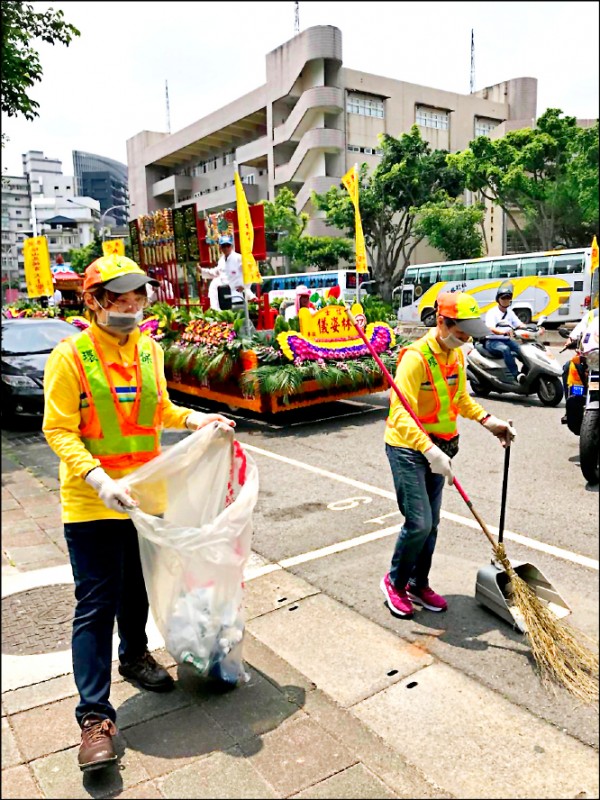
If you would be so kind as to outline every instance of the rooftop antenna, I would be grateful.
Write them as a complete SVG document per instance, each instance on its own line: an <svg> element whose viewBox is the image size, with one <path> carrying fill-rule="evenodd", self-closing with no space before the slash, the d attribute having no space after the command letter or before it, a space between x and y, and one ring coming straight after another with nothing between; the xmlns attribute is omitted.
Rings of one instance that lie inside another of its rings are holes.
<svg viewBox="0 0 600 800"><path fill-rule="evenodd" d="M475 78L475 56L474 35L474 31L472 28L471 33L471 55L470 78L470 94L474 94Z"/></svg>
<svg viewBox="0 0 600 800"><path fill-rule="evenodd" d="M300 29L299 16L299 4L298 0L294 3L295 8L294 15L294 34L298 34Z"/></svg>
<svg viewBox="0 0 600 800"><path fill-rule="evenodd" d="M167 129L169 134L171 133L170 112L169 99L168 86L168 82L169 81L165 80L165 86L166 108L166 113Z"/></svg>

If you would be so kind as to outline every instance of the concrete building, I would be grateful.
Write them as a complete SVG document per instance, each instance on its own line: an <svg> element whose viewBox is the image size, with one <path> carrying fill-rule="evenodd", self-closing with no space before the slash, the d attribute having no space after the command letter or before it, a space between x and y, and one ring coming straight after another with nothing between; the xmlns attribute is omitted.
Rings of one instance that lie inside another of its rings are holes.
<svg viewBox="0 0 600 800"><path fill-rule="evenodd" d="M1 199L2 212L1 225L2 257L2 277L12 282L17 280L21 280L24 273L23 266L23 243L31 231L31 209L28 179L24 176L8 176L2 178Z"/></svg>
<svg viewBox="0 0 600 800"><path fill-rule="evenodd" d="M108 225L126 226L128 221L127 206L129 201L128 188L128 171L126 166L120 162L106 157L81 151L73 150L73 162L78 194L85 196L89 196L99 201L102 214L106 214L106 221ZM110 215L105 213L111 209Z"/></svg>
<svg viewBox="0 0 600 800"><path fill-rule="evenodd" d="M424 138L434 147L455 151L466 148L475 135L488 134L504 121L527 120L527 125L536 115L537 79L526 77L512 79L468 95L431 88L343 67L341 30L330 25L309 28L266 55L266 82L262 86L174 134L144 130L127 141L130 198L138 215L195 201L199 212L235 207L235 195L233 186L234 160L238 163L249 203L273 199L284 185L295 192L297 211L311 214L307 232L312 235L333 234L311 206L311 191L326 192L356 161L374 168L379 158L378 135L384 132L397 137L417 123ZM490 252L500 253L503 239L501 213L487 223ZM436 251L420 246L413 257L416 263L439 257Z"/></svg>
<svg viewBox="0 0 600 800"><path fill-rule="evenodd" d="M46 158L42 151L28 151L22 158L24 175L20 176L4 176L2 184L2 217L1 224L2 246L2 276L12 281L24 281L23 243L29 236L46 235L52 261L60 252L63 256L71 249L85 246L93 240L94 233L99 227L101 217L100 202L91 197L77 195L75 189L76 185L74 176L63 175L61 160Z"/></svg>

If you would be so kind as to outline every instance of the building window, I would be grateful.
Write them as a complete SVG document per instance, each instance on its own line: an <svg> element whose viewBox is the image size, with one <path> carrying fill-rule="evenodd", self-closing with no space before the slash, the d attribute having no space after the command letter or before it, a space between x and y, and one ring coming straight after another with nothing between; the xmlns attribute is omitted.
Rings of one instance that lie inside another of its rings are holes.
<svg viewBox="0 0 600 800"><path fill-rule="evenodd" d="M23 228L23 224L21 223L17 223L17 228Z"/></svg>
<svg viewBox="0 0 600 800"><path fill-rule="evenodd" d="M423 127L444 130L448 130L449 126L449 113L443 110L426 107L420 107L418 106L416 110L416 124Z"/></svg>
<svg viewBox="0 0 600 800"><path fill-rule="evenodd" d="M366 95L353 92L349 92L347 99L347 112L371 117L384 118L384 104L382 99L375 96Z"/></svg>
<svg viewBox="0 0 600 800"><path fill-rule="evenodd" d="M350 144L347 148L349 152L359 153L363 153L369 155L373 155L382 156L384 152L380 149L366 146L362 147L355 145Z"/></svg>
<svg viewBox="0 0 600 800"><path fill-rule="evenodd" d="M500 121L488 118L476 117L474 119L474 133L475 137L482 136L488 136L491 131L500 124Z"/></svg>
<svg viewBox="0 0 600 800"><path fill-rule="evenodd" d="M23 212L19 209L20 210L15 210L15 214L17 215L21 215L22 213Z"/></svg>
<svg viewBox="0 0 600 800"><path fill-rule="evenodd" d="M56 237L50 237L49 239L49 243L52 244L56 244L57 242L57 241Z"/></svg>
<svg viewBox="0 0 600 800"><path fill-rule="evenodd" d="M249 185L255 184L255 175L253 174L249 174L242 179L242 182Z"/></svg>

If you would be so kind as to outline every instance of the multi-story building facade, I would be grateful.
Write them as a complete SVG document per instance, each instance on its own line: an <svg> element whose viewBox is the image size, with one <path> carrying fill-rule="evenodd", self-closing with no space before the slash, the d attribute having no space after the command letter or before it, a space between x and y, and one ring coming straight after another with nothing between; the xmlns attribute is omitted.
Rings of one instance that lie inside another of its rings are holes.
<svg viewBox="0 0 600 800"><path fill-rule="evenodd" d="M379 157L379 134L384 133L397 137L416 124L432 147L455 151L466 148L474 136L493 131L501 122L521 120L527 126L536 115L537 85L536 78L516 78L468 95L413 84L343 67L341 31L331 25L309 28L266 55L266 84L174 134L143 131L127 141L130 197L137 216L161 208L195 202L199 213L235 207L234 162L238 164L250 204L263 199L273 200L280 189L286 185L296 193L296 210L311 215L307 233L314 235L333 234L312 207L310 199L312 191L325 192L356 162L375 167ZM486 221L490 253L501 253L503 238L501 213ZM422 262L440 255L422 245L416 251L413 261Z"/></svg>
<svg viewBox="0 0 600 800"><path fill-rule="evenodd" d="M2 178L1 199L2 212L1 227L2 253L2 277L6 277L11 282L19 280L24 272L23 243L31 231L31 209L28 178L24 176L8 176Z"/></svg>
<svg viewBox="0 0 600 800"><path fill-rule="evenodd" d="M110 214L106 214L106 220L113 219L115 224L119 226L126 226L128 219L127 206L129 201L128 190L128 173L127 166L122 163L106 157L81 151L73 150L73 162L78 191L80 195L89 196L99 201L102 214L111 209Z"/></svg>
<svg viewBox="0 0 600 800"><path fill-rule="evenodd" d="M100 202L91 197L77 196L75 177L62 174L62 165L59 160L45 157L42 151L30 151L22 156L24 174L20 176L4 176L2 183L2 218L1 223L2 245L2 276L13 282L17 280L24 284L24 266L23 245L26 238L39 235L47 235L51 259L60 253L63 257L68 250L89 244L101 222Z"/></svg>

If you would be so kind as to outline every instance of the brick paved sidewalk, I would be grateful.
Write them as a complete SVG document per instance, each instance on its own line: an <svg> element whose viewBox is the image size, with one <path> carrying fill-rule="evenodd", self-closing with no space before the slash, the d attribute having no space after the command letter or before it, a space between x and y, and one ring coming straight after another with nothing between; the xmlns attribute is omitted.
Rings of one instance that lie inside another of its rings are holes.
<svg viewBox="0 0 600 800"><path fill-rule="evenodd" d="M144 798L348 798L451 797L431 783L368 728L247 631L244 654L251 680L228 693L196 677L187 666L177 667L165 650L154 653L177 681L175 691L165 694L148 693L123 680L113 664L112 698L118 713L120 766L84 775L77 768L79 733L74 717L77 691L71 673L2 693L2 798L72 798L101 797ZM9 441L2 458L2 575L12 575L68 563L61 524L57 482L36 470L36 462L27 467L17 461ZM52 622L35 630L37 649L31 650L25 623L3 625L3 653L43 653L51 649ZM48 589L69 590L65 586L33 589L50 603L66 604ZM9 612L10 595L3 600L3 615Z"/></svg>

